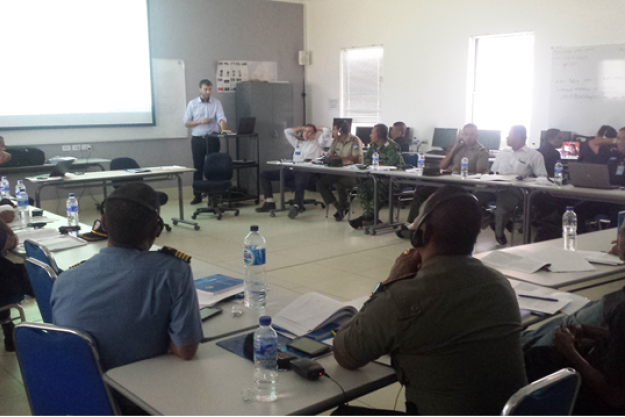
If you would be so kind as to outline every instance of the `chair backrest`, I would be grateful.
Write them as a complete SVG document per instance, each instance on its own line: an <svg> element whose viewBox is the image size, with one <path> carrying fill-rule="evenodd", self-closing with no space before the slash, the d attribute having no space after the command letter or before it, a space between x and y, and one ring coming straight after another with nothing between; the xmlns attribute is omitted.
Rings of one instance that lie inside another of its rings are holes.
<svg viewBox="0 0 625 417"><path fill-rule="evenodd" d="M233 176L233 165L231 156L226 153L212 153L206 156L204 164L204 177L206 180L221 181L231 180Z"/></svg>
<svg viewBox="0 0 625 417"><path fill-rule="evenodd" d="M50 302L52 288L57 276L53 269L45 263L33 258L26 258L26 267L28 274L37 302L42 318L45 323L52 323L52 312Z"/></svg>
<svg viewBox="0 0 625 417"><path fill-rule="evenodd" d="M118 157L120 158L115 158L111 160L110 165L110 170L122 170L127 169L140 168L139 164L137 163L135 159L127 157Z"/></svg>
<svg viewBox="0 0 625 417"><path fill-rule="evenodd" d="M116 405L103 379L97 351L94 341L86 333L49 324L23 323L15 327L15 342L17 355L32 414L37 415L114 415L118 414Z"/></svg>
<svg viewBox="0 0 625 417"><path fill-rule="evenodd" d="M538 415L544 416L551 415L571 415L577 396L581 382L581 377L573 368L565 368L538 380L522 388L513 395L505 405L501 415L521 415L525 416Z"/></svg>
<svg viewBox="0 0 625 417"><path fill-rule="evenodd" d="M45 246L38 243L30 239L26 239L24 242L24 245L28 258L36 259L50 266L57 275L62 271L58 267L51 252Z"/></svg>

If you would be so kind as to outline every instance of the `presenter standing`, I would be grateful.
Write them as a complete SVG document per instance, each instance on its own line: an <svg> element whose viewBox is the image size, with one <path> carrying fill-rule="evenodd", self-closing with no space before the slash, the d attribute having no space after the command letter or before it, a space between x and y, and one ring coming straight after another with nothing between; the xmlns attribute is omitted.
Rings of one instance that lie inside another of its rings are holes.
<svg viewBox="0 0 625 417"><path fill-rule="evenodd" d="M227 132L226 127L227 120L225 116L221 102L216 99L211 97L212 89L212 82L206 79L202 79L199 84L200 96L189 102L184 117L185 127L192 128L192 132L191 147L195 171L193 177L194 182L202 180L203 176L204 160L207 154L220 152L220 142L219 138L203 138L208 134L219 134L223 132ZM202 194L195 194L191 204L197 204L202 202Z"/></svg>

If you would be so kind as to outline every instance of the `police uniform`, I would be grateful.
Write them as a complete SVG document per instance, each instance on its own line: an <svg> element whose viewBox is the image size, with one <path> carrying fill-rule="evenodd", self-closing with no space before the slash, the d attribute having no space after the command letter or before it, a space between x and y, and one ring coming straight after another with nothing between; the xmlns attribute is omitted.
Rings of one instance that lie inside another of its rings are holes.
<svg viewBox="0 0 625 417"><path fill-rule="evenodd" d="M406 388L406 400L422 415L498 415L509 397L526 384L526 380L520 341L522 326L515 294L508 281L498 272L485 266L477 259L465 256L441 256L433 259L420 269L414 278L410 277L382 285L352 320L341 328L334 340L334 350L339 362L352 367L361 367L385 354L390 354L399 380Z"/></svg>
<svg viewBox="0 0 625 417"><path fill-rule="evenodd" d="M371 166L372 160L373 152L377 151L379 156L379 164L382 166L394 166L399 169L403 169L403 160L400 148L393 140L389 139L385 143L379 146L373 142L364 157L364 163ZM358 179L358 197L363 208L363 218L372 218L374 215L374 184L372 178ZM388 202L389 184L389 180L385 178L378 178L378 210L383 203Z"/></svg>
<svg viewBox="0 0 625 417"><path fill-rule="evenodd" d="M167 353L170 340L177 346L193 345L200 342L202 333L198 302L189 261L190 257L170 248L164 248L161 252L147 251L118 247L105 247L95 256L81 264L59 275L52 290L51 303L54 324L76 328L86 331L96 340L104 370Z"/></svg>

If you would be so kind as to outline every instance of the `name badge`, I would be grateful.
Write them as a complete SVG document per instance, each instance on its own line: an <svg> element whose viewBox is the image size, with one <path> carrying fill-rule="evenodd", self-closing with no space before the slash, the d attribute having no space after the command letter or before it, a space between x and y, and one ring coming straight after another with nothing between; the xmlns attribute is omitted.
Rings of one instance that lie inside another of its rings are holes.
<svg viewBox="0 0 625 417"><path fill-rule="evenodd" d="M358 149L360 147L358 146L360 145L357 144L353 145L354 150L355 149Z"/></svg>
<svg viewBox="0 0 625 417"><path fill-rule="evenodd" d="M616 175L621 176L622 176L625 170L625 166L624 165L620 165L617 167L616 174Z"/></svg>

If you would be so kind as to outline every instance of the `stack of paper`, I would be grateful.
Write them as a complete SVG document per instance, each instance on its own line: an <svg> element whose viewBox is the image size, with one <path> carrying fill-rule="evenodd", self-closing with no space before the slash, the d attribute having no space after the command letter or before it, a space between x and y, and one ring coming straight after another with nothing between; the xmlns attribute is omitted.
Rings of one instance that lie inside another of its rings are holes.
<svg viewBox="0 0 625 417"><path fill-rule="evenodd" d="M516 175L514 174L502 175L496 174L498 175L492 174L485 175L487 174L481 176L481 180L484 181L512 181L516 179Z"/></svg>
<svg viewBox="0 0 625 417"><path fill-rule="evenodd" d="M494 251L480 260L491 267L498 268L509 269L525 273L534 273L546 266L550 272L562 273L569 272L587 272L597 270L584 257L581 252L571 251L567 251L562 248L546 247L538 251L530 251L522 249L514 249L514 254L507 251Z"/></svg>
<svg viewBox="0 0 625 417"><path fill-rule="evenodd" d="M550 264L547 262L517 255L502 251L494 251L481 259L484 264L496 268L510 269L513 270L526 273L533 273Z"/></svg>
<svg viewBox="0 0 625 417"><path fill-rule="evenodd" d="M52 252L59 251L88 244L85 240L71 235L61 235L57 229L35 229L27 228L29 229L15 230L16 234L22 243L26 239L30 239L44 246Z"/></svg>
<svg viewBox="0 0 625 417"><path fill-rule="evenodd" d="M516 293L520 309L549 314L555 314L559 311L565 314L572 314L587 304L590 300L585 297L570 293L560 291L535 285L514 280L509 280Z"/></svg>
<svg viewBox="0 0 625 417"><path fill-rule="evenodd" d="M575 251L582 256L588 261L592 263L608 265L614 266L621 265L625 264L618 256L606 253L605 252L581 251Z"/></svg>
<svg viewBox="0 0 625 417"><path fill-rule="evenodd" d="M244 283L242 279L229 277L219 274L199 279L194 282L198 298L199 308L210 307L214 307L218 302L244 292Z"/></svg>

